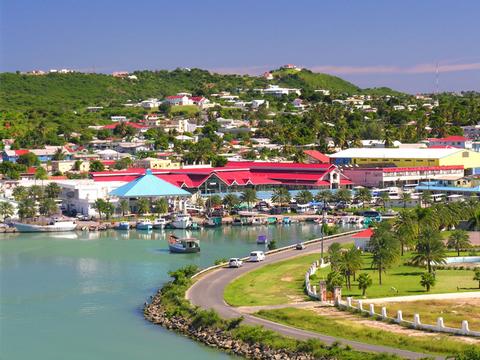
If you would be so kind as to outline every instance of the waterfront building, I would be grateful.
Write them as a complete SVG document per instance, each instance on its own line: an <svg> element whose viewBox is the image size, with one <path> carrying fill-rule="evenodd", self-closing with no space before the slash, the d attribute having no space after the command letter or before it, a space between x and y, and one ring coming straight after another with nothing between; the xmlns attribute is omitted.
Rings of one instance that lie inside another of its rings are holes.
<svg viewBox="0 0 480 360"><path fill-rule="evenodd" d="M453 148L444 148L408 149L404 148L400 149L396 148L349 148L330 155L333 164L364 167L414 167L439 166L460 165L473 174L480 173L480 153L465 149Z"/></svg>
<svg viewBox="0 0 480 360"><path fill-rule="evenodd" d="M434 147L453 147L465 149L472 149L472 140L469 138L462 136L447 136L449 137L439 138L432 138L428 139L428 146L429 148Z"/></svg>

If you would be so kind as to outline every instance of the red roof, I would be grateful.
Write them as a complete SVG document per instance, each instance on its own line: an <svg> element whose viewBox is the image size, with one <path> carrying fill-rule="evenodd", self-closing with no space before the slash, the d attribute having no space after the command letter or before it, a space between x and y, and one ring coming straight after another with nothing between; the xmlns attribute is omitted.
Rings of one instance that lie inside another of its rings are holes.
<svg viewBox="0 0 480 360"><path fill-rule="evenodd" d="M451 136L450 136L442 138L429 138L428 140L431 142L450 142L457 141L455 142L461 141L459 142L471 140L470 139L463 136L453 135Z"/></svg>
<svg viewBox="0 0 480 360"><path fill-rule="evenodd" d="M309 156L321 162L322 163L328 163L330 162L330 158L326 155L317 150L305 150L304 153Z"/></svg>
<svg viewBox="0 0 480 360"><path fill-rule="evenodd" d="M368 228L352 236L352 238L372 238L370 237L374 234L374 230L372 228Z"/></svg>
<svg viewBox="0 0 480 360"><path fill-rule="evenodd" d="M449 165L445 166L430 166L408 167L387 167L365 168L357 168L345 169L348 171L381 171L385 173L400 172L418 171L445 170L463 170L465 166L461 165Z"/></svg>
<svg viewBox="0 0 480 360"><path fill-rule="evenodd" d="M171 100L176 99L180 99L184 97L185 96L179 95L174 95L172 96L168 96L165 98Z"/></svg>
<svg viewBox="0 0 480 360"><path fill-rule="evenodd" d="M203 100L206 100L206 98L202 96L194 96L189 99L193 101L193 102L197 102L197 103Z"/></svg>
<svg viewBox="0 0 480 360"><path fill-rule="evenodd" d="M19 149L21 150L13 150L15 151L15 155L19 156L22 155L26 154L30 152L29 150Z"/></svg>
<svg viewBox="0 0 480 360"><path fill-rule="evenodd" d="M132 127L136 129L144 129L149 127L147 126L141 125L137 123L129 122L125 122L126 125ZM116 124L112 124L103 126L103 129L107 129L112 130L116 128L120 123L114 123Z"/></svg>

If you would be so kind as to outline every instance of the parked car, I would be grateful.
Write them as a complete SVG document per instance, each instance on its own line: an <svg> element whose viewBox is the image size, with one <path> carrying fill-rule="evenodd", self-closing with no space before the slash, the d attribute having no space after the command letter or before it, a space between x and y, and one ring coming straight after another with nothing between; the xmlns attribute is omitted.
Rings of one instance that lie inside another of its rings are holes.
<svg viewBox="0 0 480 360"><path fill-rule="evenodd" d="M238 258L230 258L229 261L229 267L232 268L238 268L242 266L243 264L242 260Z"/></svg>
<svg viewBox="0 0 480 360"><path fill-rule="evenodd" d="M252 251L250 254L250 256L249 261L253 262L257 262L262 261L265 259L265 255L263 251Z"/></svg>
<svg viewBox="0 0 480 360"><path fill-rule="evenodd" d="M301 250L305 249L305 246L303 242L299 242L298 244L297 242L295 249L297 250Z"/></svg>

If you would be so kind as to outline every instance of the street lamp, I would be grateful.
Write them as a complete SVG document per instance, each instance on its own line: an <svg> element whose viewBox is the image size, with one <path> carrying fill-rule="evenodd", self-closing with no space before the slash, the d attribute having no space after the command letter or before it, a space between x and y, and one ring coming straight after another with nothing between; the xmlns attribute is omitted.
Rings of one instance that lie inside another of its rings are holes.
<svg viewBox="0 0 480 360"><path fill-rule="evenodd" d="M324 228L326 212L325 209L322 209L322 214L321 231L321 260L323 264L324 248L324 235L323 228Z"/></svg>

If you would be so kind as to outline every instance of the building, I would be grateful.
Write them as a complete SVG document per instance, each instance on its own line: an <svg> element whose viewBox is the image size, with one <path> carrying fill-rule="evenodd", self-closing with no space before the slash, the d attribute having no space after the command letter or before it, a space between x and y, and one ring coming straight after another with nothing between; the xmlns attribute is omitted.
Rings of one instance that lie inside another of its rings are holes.
<svg viewBox="0 0 480 360"><path fill-rule="evenodd" d="M356 248L363 251L368 251L369 249L369 244L370 240L373 235L374 232L372 228L368 228L358 233L353 235L352 237L354 240L354 244L355 248Z"/></svg>
<svg viewBox="0 0 480 360"><path fill-rule="evenodd" d="M445 200L450 201L455 201L462 200L465 198L480 198L480 186L478 183L463 179L460 179L452 181L432 181L420 183L416 188L417 191L427 191L432 194L433 201L441 201Z"/></svg>
<svg viewBox="0 0 480 360"><path fill-rule="evenodd" d="M268 110L269 106L269 102L266 100L252 100L251 103L251 108L253 109L257 109L261 106L264 105Z"/></svg>
<svg viewBox="0 0 480 360"><path fill-rule="evenodd" d="M465 149L451 148L434 148L418 149L376 148L351 148L329 155L333 164L364 167L414 167L437 166L462 165L465 169L474 174L480 173L480 153Z"/></svg>
<svg viewBox="0 0 480 360"><path fill-rule="evenodd" d="M189 96L183 95L175 95L173 96L167 96L165 99L165 101L169 104L173 106L180 106L189 105L193 105L193 101L191 100Z"/></svg>
<svg viewBox="0 0 480 360"><path fill-rule="evenodd" d="M428 147L436 147L447 146L465 149L472 149L472 140L469 138L462 136L448 136L450 137L440 138L432 138L428 139Z"/></svg>
<svg viewBox="0 0 480 360"><path fill-rule="evenodd" d="M40 162L47 162L52 160L57 152L61 150L67 160L71 158L71 153L65 147L61 146L46 146L42 149L30 149L8 150L8 149L3 151L2 156L3 161L8 161L16 163L19 157L24 154L31 153L35 154L38 158Z"/></svg>
<svg viewBox="0 0 480 360"><path fill-rule="evenodd" d="M280 97L286 95L295 94L299 96L301 95L301 91L300 89L290 88L283 88L277 85L270 85L265 89L261 89L257 91L259 91L266 95L270 95Z"/></svg>
<svg viewBox="0 0 480 360"><path fill-rule="evenodd" d="M326 155L317 150L305 150L303 151L307 157L307 161L308 163L317 164L317 163L322 164L326 164L330 163L330 158Z"/></svg>
<svg viewBox="0 0 480 360"><path fill-rule="evenodd" d="M111 116L111 121L116 122L125 122L127 121L127 117L125 116Z"/></svg>
<svg viewBox="0 0 480 360"><path fill-rule="evenodd" d="M52 167L52 171L53 173L58 172L63 173L73 171L75 170L75 164L77 160L63 160L59 161L52 161L51 165ZM87 161L80 161L78 164L78 171L83 172L88 172L89 170L89 162Z"/></svg>
<svg viewBox="0 0 480 360"><path fill-rule="evenodd" d="M467 126L463 126L462 128L464 133L464 136L469 138L472 139L480 139L480 123L476 125Z"/></svg>
<svg viewBox="0 0 480 360"><path fill-rule="evenodd" d="M393 186L401 186L409 184L417 184L422 181L446 179L455 180L464 177L464 168L460 165L453 165L451 166L438 166L416 167L379 167L375 168L365 167L358 167L352 168L346 167L342 170L343 174L351 180L355 185L359 185L367 187L377 187L381 188Z"/></svg>
<svg viewBox="0 0 480 360"><path fill-rule="evenodd" d="M192 193L200 192L204 194L240 192L248 188L254 188L258 191L271 191L277 187L285 187L290 190L298 190L307 189L311 190L332 189L342 187L351 187L352 182L342 174L336 166L329 164L272 163L268 162L258 162L240 161L238 162L228 162L226 166L217 168L207 167L193 167L178 169L152 170L154 175ZM122 171L108 171L91 173L91 177L96 181L130 181L143 174L144 169L135 168Z"/></svg>
<svg viewBox="0 0 480 360"><path fill-rule="evenodd" d="M146 109L150 109L157 108L161 105L162 102L156 98L152 98L150 99L145 100L141 102L140 101L140 106Z"/></svg>
<svg viewBox="0 0 480 360"><path fill-rule="evenodd" d="M134 166L139 168L150 169L170 169L179 168L180 164L167 159L161 159L157 158L147 157L148 158L139 159L135 161Z"/></svg>

